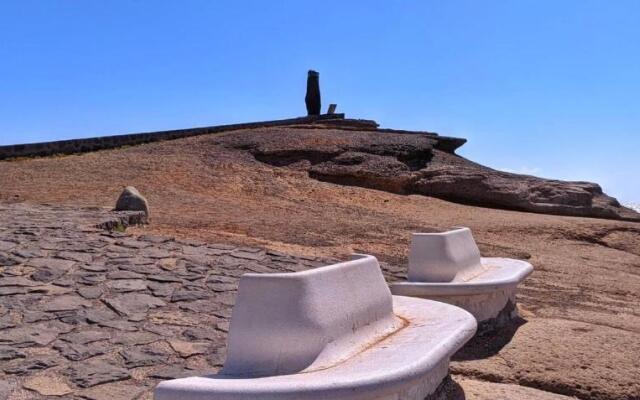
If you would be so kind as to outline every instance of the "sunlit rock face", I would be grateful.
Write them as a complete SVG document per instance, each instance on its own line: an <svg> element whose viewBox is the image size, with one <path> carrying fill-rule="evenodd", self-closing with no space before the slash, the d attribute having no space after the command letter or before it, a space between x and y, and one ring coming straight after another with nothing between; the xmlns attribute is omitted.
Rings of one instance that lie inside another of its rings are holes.
<svg viewBox="0 0 640 400"><path fill-rule="evenodd" d="M605 194L598 184L589 182L574 182L548 179L500 171L479 164L455 154L455 150L465 143L464 139L444 137L431 133L412 133L404 131L380 130L307 129L300 125L296 130L275 128L242 132L225 136L220 143L235 150L247 151L258 161L274 166L306 171L313 179L339 184L364 187L402 194L418 194L466 204L558 215L593 217L615 219L640 220L640 214L630 208L622 206L616 199Z"/></svg>

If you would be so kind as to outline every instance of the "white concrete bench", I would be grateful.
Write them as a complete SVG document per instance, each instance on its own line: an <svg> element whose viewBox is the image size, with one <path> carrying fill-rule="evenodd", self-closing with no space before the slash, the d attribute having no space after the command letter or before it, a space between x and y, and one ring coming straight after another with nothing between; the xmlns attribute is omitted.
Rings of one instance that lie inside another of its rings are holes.
<svg viewBox="0 0 640 400"><path fill-rule="evenodd" d="M448 374L449 357L476 333L476 321L468 312L444 303L391 295L375 257L357 254L354 260L298 273L246 274L242 276L232 316L227 344L227 359L222 370L216 375L178 379L161 382L155 390L155 400L253 399L421 399L433 392Z"/></svg>
<svg viewBox="0 0 640 400"><path fill-rule="evenodd" d="M409 259L408 282L399 282L390 284L393 295L409 296L435 300L461 307L473 314L479 323L494 320L499 317L513 318L517 315L516 296L517 285L533 271L533 267L528 262L505 258L482 258L469 228L459 228L443 233L416 233L412 235Z"/></svg>

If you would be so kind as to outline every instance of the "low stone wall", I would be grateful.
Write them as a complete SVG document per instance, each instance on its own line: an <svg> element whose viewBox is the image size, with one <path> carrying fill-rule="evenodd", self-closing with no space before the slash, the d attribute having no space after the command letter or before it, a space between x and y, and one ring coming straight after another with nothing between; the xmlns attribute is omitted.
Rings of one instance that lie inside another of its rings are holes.
<svg viewBox="0 0 640 400"><path fill-rule="evenodd" d="M142 211L113 211L109 213L109 217L97 223L95 226L100 229L111 231L121 229L123 230L130 226L137 225L141 225L147 223L147 219L146 214Z"/></svg>
<svg viewBox="0 0 640 400"><path fill-rule="evenodd" d="M374 121L350 119L345 119L343 114L324 115L277 120L235 124L162 131L77 139L37 143L0 146L0 160L22 157L49 156L59 154L69 154L116 148L129 145L135 145L152 142L176 139L194 136L241 129L278 126L283 126L300 124L327 123L339 125L344 124L351 126L359 126L366 129L375 129L378 125Z"/></svg>

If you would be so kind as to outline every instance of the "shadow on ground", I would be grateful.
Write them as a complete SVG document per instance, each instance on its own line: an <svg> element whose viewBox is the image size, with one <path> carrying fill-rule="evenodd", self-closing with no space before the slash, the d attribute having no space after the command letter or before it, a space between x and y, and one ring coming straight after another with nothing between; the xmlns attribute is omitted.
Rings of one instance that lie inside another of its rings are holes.
<svg viewBox="0 0 640 400"><path fill-rule="evenodd" d="M518 316L517 318L510 320L508 324L494 331L474 336L469 342L452 357L452 361L467 361L488 358L499 353L501 349L509 343L521 325L522 326L528 321Z"/></svg>
<svg viewBox="0 0 640 400"><path fill-rule="evenodd" d="M427 396L425 400L465 400L466 396L462 387L462 386L452 379L449 374L443 381L440 385L436 392L428 396Z"/></svg>

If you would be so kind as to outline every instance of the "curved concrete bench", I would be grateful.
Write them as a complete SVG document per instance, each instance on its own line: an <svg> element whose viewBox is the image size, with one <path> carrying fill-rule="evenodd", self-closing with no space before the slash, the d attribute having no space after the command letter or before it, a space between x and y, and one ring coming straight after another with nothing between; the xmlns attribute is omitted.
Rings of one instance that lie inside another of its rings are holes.
<svg viewBox="0 0 640 400"><path fill-rule="evenodd" d="M533 267L528 262L505 258L482 258L469 228L459 228L443 233L413 233L409 258L408 281L390 284L392 294L436 300L455 305L465 309L474 315L479 323L488 322L480 328L489 328L503 323L505 319L517 317L516 298L517 285L533 271Z"/></svg>
<svg viewBox="0 0 640 400"><path fill-rule="evenodd" d="M312 270L294 273L246 274L242 276L232 316L227 345L227 359L222 370L216 375L178 379L161 382L155 390L155 400L259 399L422 399L434 392L448 373L449 357L475 334L476 322L472 315L457 307L432 301L391 295L375 257L357 254L354 260Z"/></svg>

